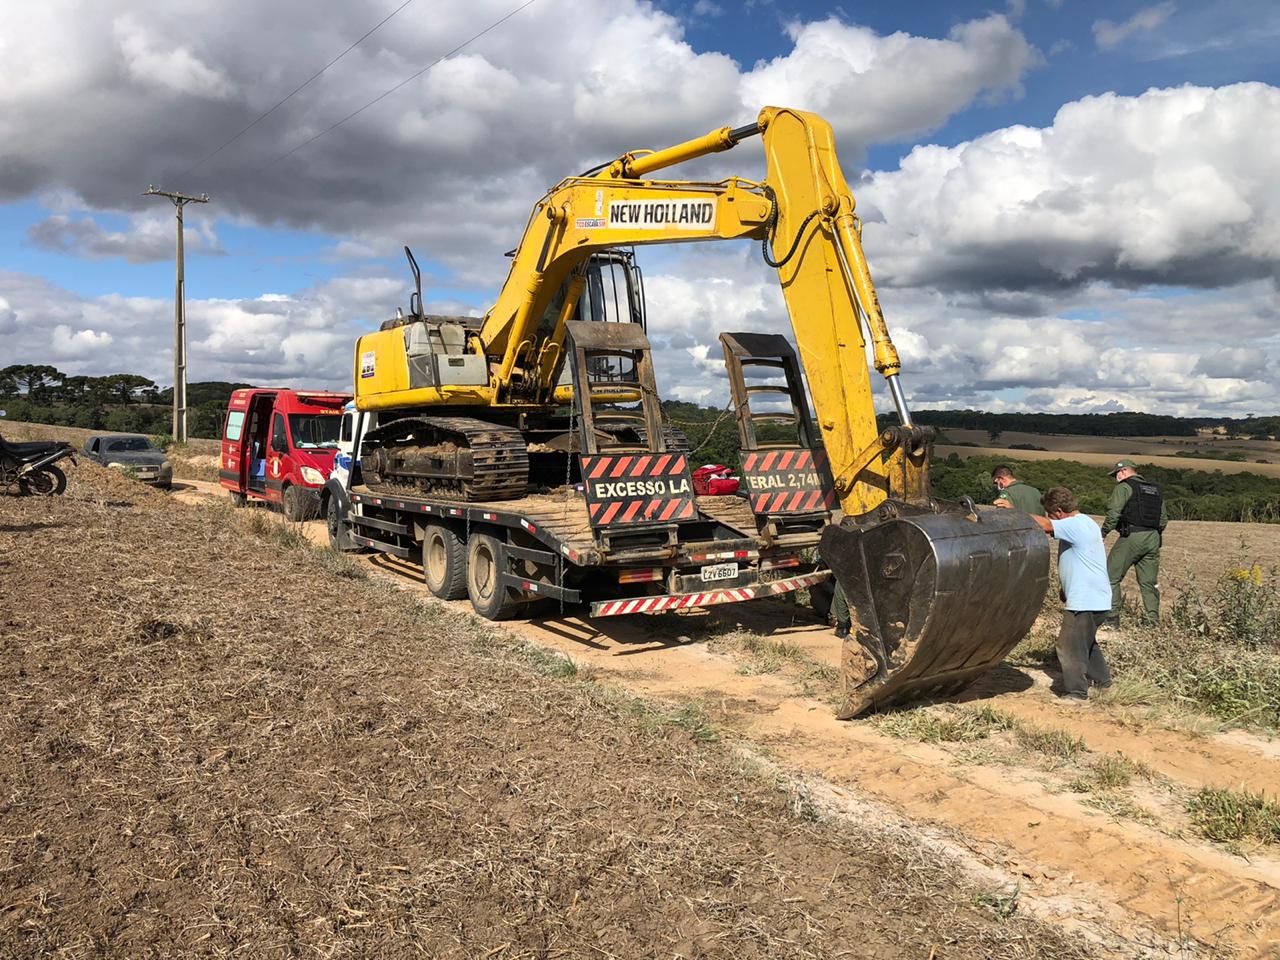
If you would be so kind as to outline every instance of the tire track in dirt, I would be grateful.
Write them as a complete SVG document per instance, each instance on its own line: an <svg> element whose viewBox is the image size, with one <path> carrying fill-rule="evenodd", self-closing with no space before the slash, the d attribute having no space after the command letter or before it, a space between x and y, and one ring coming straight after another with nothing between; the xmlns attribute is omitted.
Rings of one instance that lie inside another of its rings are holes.
<svg viewBox="0 0 1280 960"><path fill-rule="evenodd" d="M1210 946L1220 939L1244 956L1280 957L1280 860L1261 858L1251 862L1206 843L1173 837L1141 824L1114 819L1044 785L1032 767L960 765L945 747L895 740L863 722L837 722L828 703L798 694L795 682L779 674L744 674L742 661L678 634L655 635L654 622L547 617L504 624L512 633L539 646L563 653L636 694L679 703L702 703L715 720L753 742L784 767L819 779L836 791L870 797L922 824L932 824L985 862L1019 878L1028 896L1043 905L1064 904L1056 915L1065 922L1083 918L1123 932L1126 921L1152 929L1171 942L1188 933ZM965 699L982 699L1019 719L1080 735L1094 752L1121 752L1186 786L1217 785L1272 789L1280 779L1280 757L1264 743L1239 735L1196 738L1143 725L1128 727L1095 708L1073 713L1048 699L1043 683L1024 673L1014 689L976 687ZM733 612L759 630L761 619L777 621L773 635L801 647L820 663L838 663L838 642L825 629L786 621L786 608ZM418 566L375 554L363 558L374 570L424 594ZM326 542L322 523L309 523L306 534L317 543ZM464 611L470 607L463 601L447 606ZM1150 944L1140 932L1134 942Z"/></svg>

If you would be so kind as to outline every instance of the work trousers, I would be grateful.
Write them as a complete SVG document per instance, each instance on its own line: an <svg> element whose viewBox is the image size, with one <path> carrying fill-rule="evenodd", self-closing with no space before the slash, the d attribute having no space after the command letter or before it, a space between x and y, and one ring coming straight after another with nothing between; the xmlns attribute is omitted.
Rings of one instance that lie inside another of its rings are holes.
<svg viewBox="0 0 1280 960"><path fill-rule="evenodd" d="M838 582L834 582L834 588L830 611L831 616L837 624L849 624L851 619L847 599L842 588Z"/></svg>
<svg viewBox="0 0 1280 960"><path fill-rule="evenodd" d="M1108 572L1112 590L1112 607L1108 620L1118 623L1121 607L1121 582L1131 567L1134 571L1141 594L1145 619L1156 620L1159 616L1159 587L1158 583L1161 537L1160 532L1150 530L1130 533L1127 537L1119 537L1110 550L1107 560Z"/></svg>
<svg viewBox="0 0 1280 960"><path fill-rule="evenodd" d="M1111 681L1110 671L1096 639L1097 628L1108 615L1108 611L1087 611L1077 612L1064 610L1062 623L1057 643L1057 654L1062 669L1064 694L1079 698L1087 698L1090 681L1100 686L1108 686Z"/></svg>

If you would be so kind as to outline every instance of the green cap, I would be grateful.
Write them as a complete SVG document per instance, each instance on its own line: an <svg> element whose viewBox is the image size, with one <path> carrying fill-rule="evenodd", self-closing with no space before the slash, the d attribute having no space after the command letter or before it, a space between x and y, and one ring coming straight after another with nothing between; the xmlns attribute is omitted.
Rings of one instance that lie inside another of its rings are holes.
<svg viewBox="0 0 1280 960"><path fill-rule="evenodd" d="M1109 475L1114 476L1123 469L1127 468L1136 470L1136 464L1132 461L1128 459L1122 459L1117 461L1112 469L1108 471Z"/></svg>

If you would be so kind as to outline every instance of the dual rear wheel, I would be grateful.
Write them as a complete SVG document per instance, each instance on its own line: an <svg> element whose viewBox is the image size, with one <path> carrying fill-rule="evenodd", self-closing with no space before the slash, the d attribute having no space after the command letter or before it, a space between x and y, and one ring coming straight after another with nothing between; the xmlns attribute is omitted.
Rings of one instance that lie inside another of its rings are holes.
<svg viewBox="0 0 1280 960"><path fill-rule="evenodd" d="M519 594L502 582L502 573L510 568L505 541L488 533L473 531L466 540L450 525L430 521L423 532L422 557L424 582L432 594L440 599L455 600L467 595L478 615L494 621L509 619L516 615L523 605Z"/></svg>

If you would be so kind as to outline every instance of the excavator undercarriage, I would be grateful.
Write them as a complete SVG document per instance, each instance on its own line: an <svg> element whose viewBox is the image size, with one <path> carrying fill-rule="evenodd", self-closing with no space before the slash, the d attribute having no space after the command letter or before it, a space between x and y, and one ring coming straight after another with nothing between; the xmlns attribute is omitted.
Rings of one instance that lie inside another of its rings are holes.
<svg viewBox="0 0 1280 960"><path fill-rule="evenodd" d="M408 416L384 424L366 434L367 445L361 468L372 490L409 487L419 493L465 501L500 501L522 497L529 487L529 460L525 437L519 430L469 417L426 417Z"/></svg>

